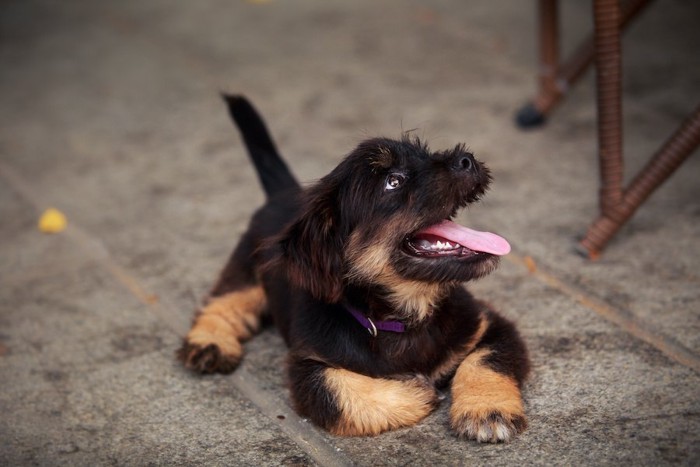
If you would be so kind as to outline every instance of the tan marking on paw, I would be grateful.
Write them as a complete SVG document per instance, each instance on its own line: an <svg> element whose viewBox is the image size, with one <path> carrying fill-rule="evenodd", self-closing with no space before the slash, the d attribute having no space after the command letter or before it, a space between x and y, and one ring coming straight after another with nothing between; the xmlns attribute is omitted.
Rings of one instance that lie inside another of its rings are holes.
<svg viewBox="0 0 700 467"><path fill-rule="evenodd" d="M260 285L216 297L212 297L198 314L192 327L186 337L186 341L191 344L203 347L210 345L216 345L224 355L238 357L242 354L241 342L249 338L259 327L260 316L266 305L266 300L263 288Z"/></svg>
<svg viewBox="0 0 700 467"><path fill-rule="evenodd" d="M335 427L331 427L330 431L336 435L351 436L374 435L396 428L414 425L432 411L437 401L435 389L424 380L416 379L402 381L368 377L344 369L326 369L325 374L326 384L333 395L341 413L340 419Z"/></svg>
<svg viewBox="0 0 700 467"><path fill-rule="evenodd" d="M517 384L512 378L497 372L483 364L483 360L491 351L484 349L472 353L460 364L455 375L452 386L452 404L450 415L452 427L459 435L482 442L493 442L508 441L527 427L520 390Z"/></svg>

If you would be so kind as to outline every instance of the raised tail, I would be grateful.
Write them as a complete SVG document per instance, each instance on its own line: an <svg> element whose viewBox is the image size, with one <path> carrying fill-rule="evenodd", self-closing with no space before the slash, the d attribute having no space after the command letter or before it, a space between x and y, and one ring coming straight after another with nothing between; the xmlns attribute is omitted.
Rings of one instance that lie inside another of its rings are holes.
<svg viewBox="0 0 700 467"><path fill-rule="evenodd" d="M248 100L244 96L221 94L227 104L230 115L238 127L265 192L268 198L278 193L299 188L299 184L279 154L262 118Z"/></svg>

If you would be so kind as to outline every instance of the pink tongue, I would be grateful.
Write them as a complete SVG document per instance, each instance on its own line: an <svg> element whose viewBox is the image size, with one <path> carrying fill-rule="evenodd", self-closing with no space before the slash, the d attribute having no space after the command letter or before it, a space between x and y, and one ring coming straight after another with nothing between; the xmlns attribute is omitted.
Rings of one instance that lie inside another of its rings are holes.
<svg viewBox="0 0 700 467"><path fill-rule="evenodd" d="M479 252L483 252L498 255L505 255L509 253L511 248L508 242L503 238L493 233L476 231L460 225L448 220L442 222L429 227L419 232L421 234L427 234L441 237L454 243L458 243L467 248Z"/></svg>

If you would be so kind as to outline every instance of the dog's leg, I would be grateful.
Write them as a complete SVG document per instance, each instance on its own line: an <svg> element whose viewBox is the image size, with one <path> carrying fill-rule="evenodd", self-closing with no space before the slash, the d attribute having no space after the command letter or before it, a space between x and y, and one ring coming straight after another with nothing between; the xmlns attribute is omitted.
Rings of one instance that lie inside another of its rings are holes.
<svg viewBox="0 0 700 467"><path fill-rule="evenodd" d="M242 342L248 339L259 329L261 316L266 306L265 291L255 278L251 258L253 243L249 236L244 236L228 262L205 304L196 314L193 325L178 352L178 357L186 367L202 373L228 373L234 370L240 362L243 354Z"/></svg>
<svg viewBox="0 0 700 467"><path fill-rule="evenodd" d="M418 377L400 380L370 377L340 368L332 368L321 362L310 359L293 358L290 365L290 378L292 395L298 411L303 416L309 417L312 421L336 435L349 436L375 435L388 430L414 425L430 413L436 407L438 400L436 390L425 378Z"/></svg>
<svg viewBox="0 0 700 467"><path fill-rule="evenodd" d="M489 323L489 327L473 352L466 357L458 367L452 383L452 404L450 413L451 425L458 435L481 442L505 442L510 440L527 426L520 389L528 371L528 363L526 349L515 328L511 323L494 313L486 313Z"/></svg>

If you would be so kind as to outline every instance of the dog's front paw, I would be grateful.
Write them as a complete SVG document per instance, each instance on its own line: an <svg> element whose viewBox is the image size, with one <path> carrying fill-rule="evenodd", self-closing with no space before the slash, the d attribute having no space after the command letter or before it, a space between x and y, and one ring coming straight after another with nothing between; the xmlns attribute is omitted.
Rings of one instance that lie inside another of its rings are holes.
<svg viewBox="0 0 700 467"><path fill-rule="evenodd" d="M435 388L425 377L401 379L374 378L343 369L328 368L323 371L323 388L326 392L326 396L313 401L313 405L300 406L301 411L334 434L344 436L374 436L386 431L414 425L431 413L439 402ZM338 417L332 420L317 418L324 413L320 404L331 404ZM296 396L298 401L303 402L300 397Z"/></svg>
<svg viewBox="0 0 700 467"><path fill-rule="evenodd" d="M243 355L243 348L240 337L245 337L249 335L242 331L245 326L238 321L224 318L223 311L228 310L222 304L227 299L215 299L198 316L177 353L178 359L188 368L201 373L231 373L239 364Z"/></svg>
<svg viewBox="0 0 700 467"><path fill-rule="evenodd" d="M177 357L184 365L187 368L197 372L206 374L217 373L230 373L235 370L241 361L241 354L227 354L222 351L220 347L215 344L201 345L192 343L185 340L180 348L177 352Z"/></svg>
<svg viewBox="0 0 700 467"><path fill-rule="evenodd" d="M513 377L495 370L485 363L485 358L492 353L487 349L470 354L459 366L453 380L452 389L452 404L450 413L451 425L454 431L460 436L480 442L507 442L513 439L515 435L525 430L527 426L522 398L519 386Z"/></svg>
<svg viewBox="0 0 700 467"><path fill-rule="evenodd" d="M467 412L458 416L453 416L451 422L453 430L461 437L478 441L495 443L502 442L507 442L526 429L527 425L525 417L518 414L493 411L488 413Z"/></svg>

